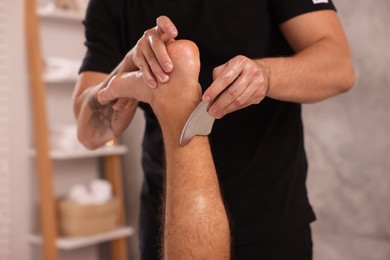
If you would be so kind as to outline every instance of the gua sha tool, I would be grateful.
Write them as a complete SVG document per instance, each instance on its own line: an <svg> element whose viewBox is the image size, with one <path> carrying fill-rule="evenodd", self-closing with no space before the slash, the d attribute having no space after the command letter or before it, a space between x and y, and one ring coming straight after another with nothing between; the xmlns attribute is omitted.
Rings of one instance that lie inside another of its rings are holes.
<svg viewBox="0 0 390 260"><path fill-rule="evenodd" d="M208 110L212 102L208 103L208 102L201 101L196 107L187 120L187 121L183 128L180 139L180 145L184 145L188 143L194 136L199 135L210 135L215 118L209 115Z"/></svg>

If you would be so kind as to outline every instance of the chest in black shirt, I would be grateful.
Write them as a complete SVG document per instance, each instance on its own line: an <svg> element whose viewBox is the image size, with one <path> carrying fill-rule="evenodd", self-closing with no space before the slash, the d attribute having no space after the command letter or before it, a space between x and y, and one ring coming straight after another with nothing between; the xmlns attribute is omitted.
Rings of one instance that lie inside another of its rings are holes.
<svg viewBox="0 0 390 260"><path fill-rule="evenodd" d="M203 88L207 88L211 83L211 73L213 68L226 62L237 55L244 55L250 58L257 58L291 54L292 52L273 19L266 0L243 0L239 1L225 0L196 0L192 1L176 0L165 0L161 1L155 0L131 0L123 1L124 7L122 11L120 25L124 27L122 31L127 33L122 35L125 47L124 54L134 46L145 30L155 26L156 18L162 15L168 16L178 28L179 34L178 39L188 39L193 41L198 45L201 55L201 67L200 82Z"/></svg>

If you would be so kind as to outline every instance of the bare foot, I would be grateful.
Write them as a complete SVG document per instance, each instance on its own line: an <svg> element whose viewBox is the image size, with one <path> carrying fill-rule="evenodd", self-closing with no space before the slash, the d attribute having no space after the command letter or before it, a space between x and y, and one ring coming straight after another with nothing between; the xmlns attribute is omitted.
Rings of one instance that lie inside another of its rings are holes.
<svg viewBox="0 0 390 260"><path fill-rule="evenodd" d="M198 80L200 68L199 52L197 47L193 42L186 40L178 40L169 44L167 48L174 65L174 69L170 76L170 80L166 83L160 84L156 89L151 89L151 96L150 103L163 129L170 128L170 132L174 134L176 139L176 135L180 136L181 130L182 130L187 119L201 99L201 89Z"/></svg>

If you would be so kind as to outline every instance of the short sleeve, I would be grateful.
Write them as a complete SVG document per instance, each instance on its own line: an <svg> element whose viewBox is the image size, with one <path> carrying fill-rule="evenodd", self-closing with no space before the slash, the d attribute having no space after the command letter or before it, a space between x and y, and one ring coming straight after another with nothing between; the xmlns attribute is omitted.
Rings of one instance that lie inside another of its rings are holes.
<svg viewBox="0 0 390 260"><path fill-rule="evenodd" d="M84 71L93 71L105 73L110 73L120 62L123 58L123 55L121 51L120 36L118 30L118 26L116 26L115 16L112 11L112 6L108 5L106 0L91 0L88 7L85 18L83 22L85 29L85 44L87 51L79 71L80 73Z"/></svg>
<svg viewBox="0 0 390 260"><path fill-rule="evenodd" d="M332 0L269 0L270 8L272 14L276 20L278 24L280 24L294 17L305 13L322 10L336 10Z"/></svg>

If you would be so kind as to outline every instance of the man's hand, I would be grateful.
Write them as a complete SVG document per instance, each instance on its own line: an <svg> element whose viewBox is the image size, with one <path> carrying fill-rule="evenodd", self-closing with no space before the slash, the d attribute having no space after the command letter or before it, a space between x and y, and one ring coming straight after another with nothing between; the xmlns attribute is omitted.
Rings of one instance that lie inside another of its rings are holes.
<svg viewBox="0 0 390 260"><path fill-rule="evenodd" d="M103 105L113 102L119 98L133 100L141 101L145 103L149 103L161 124L163 129L173 132L179 136L187 118L199 102L201 98L201 88L198 81L200 67L199 52L197 46L192 42L185 40L178 40L167 44L167 50L175 65L175 69L171 74L171 80L165 83L161 83L158 88L151 88L147 87L143 79L143 73L139 71L120 73L112 78L105 88L100 89L96 96L99 103Z"/></svg>
<svg viewBox="0 0 390 260"><path fill-rule="evenodd" d="M178 35L178 31L172 21L167 16L159 16L156 21L156 26L144 32L144 34L137 43L135 47L129 53L133 62L142 72L144 81L151 87L157 87L158 82L164 83L169 80L169 73L173 71L173 64L167 50L166 44L174 40L174 38Z"/></svg>
<svg viewBox="0 0 390 260"><path fill-rule="evenodd" d="M202 100L208 102L216 98L217 98L209 110L210 115L218 119L229 113L246 107L250 105L260 103L266 95L268 90L268 79L265 67L244 56L236 56L228 62L214 69L213 74L214 81L204 94Z"/></svg>

